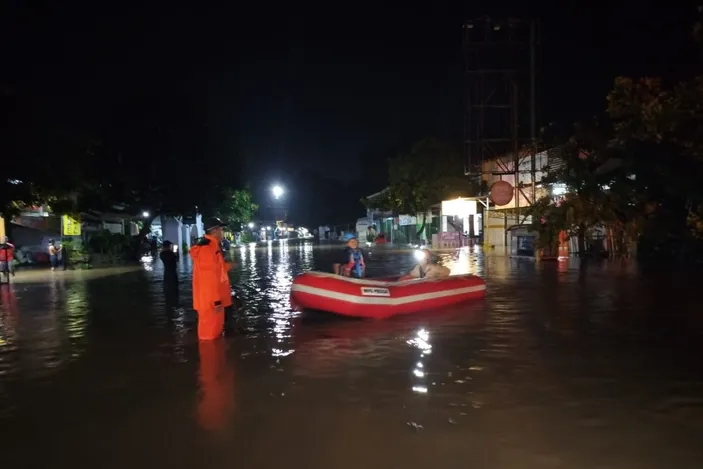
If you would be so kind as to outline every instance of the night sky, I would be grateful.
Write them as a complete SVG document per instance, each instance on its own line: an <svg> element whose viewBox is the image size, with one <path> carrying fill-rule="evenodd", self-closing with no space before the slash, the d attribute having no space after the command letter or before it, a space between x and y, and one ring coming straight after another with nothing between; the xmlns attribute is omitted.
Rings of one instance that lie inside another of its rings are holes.
<svg viewBox="0 0 703 469"><path fill-rule="evenodd" d="M36 99L49 113L65 122L91 126L109 126L142 108L145 102L180 113L186 121L208 126L207 141L203 143L203 158L239 158L243 164L240 179L248 182L266 207L272 182L285 185L292 217L304 222L313 221L310 211L353 220L364 213L355 200L384 187L387 157L430 135L461 145L463 122L461 24L486 13L495 16L536 15L542 22L543 41L539 85L541 121L569 121L604 110L605 96L615 75L655 75L674 78L698 71L700 61L690 31L696 17L695 3L651 2L660 5L581 2L531 4L531 11L521 2L426 2L389 4L328 2L323 4L254 2L220 9L174 7L175 3L127 9L124 3L80 5L70 2L54 2L52 8L4 7L0 21L3 49L0 82Z"/></svg>

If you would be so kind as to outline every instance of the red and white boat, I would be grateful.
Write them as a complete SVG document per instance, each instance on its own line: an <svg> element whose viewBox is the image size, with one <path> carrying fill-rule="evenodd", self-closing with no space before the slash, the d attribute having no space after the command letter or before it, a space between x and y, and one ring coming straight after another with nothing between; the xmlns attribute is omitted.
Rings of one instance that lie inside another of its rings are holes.
<svg viewBox="0 0 703 469"><path fill-rule="evenodd" d="M365 318L382 318L442 307L484 297L486 288L484 280L474 275L463 275L440 278L420 279L375 280L371 279L355 279L322 272L307 272L296 277L291 288L291 301L296 309L309 309L325 311L345 316Z"/></svg>

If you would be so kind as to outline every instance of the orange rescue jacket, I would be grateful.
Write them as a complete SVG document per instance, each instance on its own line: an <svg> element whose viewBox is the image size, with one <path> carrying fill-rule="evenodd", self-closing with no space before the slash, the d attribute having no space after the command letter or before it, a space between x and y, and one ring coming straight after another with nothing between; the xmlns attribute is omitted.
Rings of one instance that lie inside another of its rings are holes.
<svg viewBox="0 0 703 469"><path fill-rule="evenodd" d="M214 307L216 302L220 302L225 307L232 305L231 288L228 273L232 265L225 261L219 243L216 238L206 234L190 251L190 255L193 261L193 306L196 311L204 312Z"/></svg>

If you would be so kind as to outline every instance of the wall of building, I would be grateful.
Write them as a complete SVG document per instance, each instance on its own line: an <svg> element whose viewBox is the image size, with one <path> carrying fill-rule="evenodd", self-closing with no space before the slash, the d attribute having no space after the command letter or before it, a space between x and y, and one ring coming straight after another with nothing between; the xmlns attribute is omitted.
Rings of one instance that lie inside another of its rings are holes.
<svg viewBox="0 0 703 469"><path fill-rule="evenodd" d="M490 209L484 212L483 222L484 230L484 247L510 255L511 247L510 234L507 229L519 224L527 225L531 224L531 218L524 218L524 212L521 216L505 213L510 209L530 207L533 202L545 196L548 189L539 185L547 173L547 166L553 163L548 150L535 154L535 168L534 179L531 171L532 165L532 156L528 154L519 160L517 180L523 189L516 188L515 158L511 155L484 162L482 169L484 174L483 179L489 188L497 181L505 181L511 184L515 190L513 198L508 204L501 206L491 205Z"/></svg>
<svg viewBox="0 0 703 469"><path fill-rule="evenodd" d="M124 230L124 225L123 223L113 222L109 222L105 221L104 223L103 221L103 228L111 233L116 234L123 234Z"/></svg>
<svg viewBox="0 0 703 469"><path fill-rule="evenodd" d="M484 162L482 169L484 174L483 179L489 188L496 182L501 180L510 183L513 187L515 192L511 202L498 208L506 209L529 206L535 198L539 199L546 194L546 189L542 187L537 187L546 175L546 168L550 161L548 152L544 151L535 155L535 166L536 170L534 179L535 187L534 193L532 187L533 181L531 170L532 155L527 155L521 159L518 167L520 184L524 187L520 190L516 187L515 166L515 159L510 155ZM510 173L512 174L493 174L502 172Z"/></svg>
<svg viewBox="0 0 703 469"><path fill-rule="evenodd" d="M18 225L12 226L11 241L15 246L28 250L30 252L47 252L48 250L49 239L60 240L60 233L57 231L45 231Z"/></svg>
<svg viewBox="0 0 703 469"><path fill-rule="evenodd" d="M484 246L487 248L507 252L509 245L508 235L506 230L512 226L517 225L519 221L517 216L509 214L505 211L493 210L484 211Z"/></svg>

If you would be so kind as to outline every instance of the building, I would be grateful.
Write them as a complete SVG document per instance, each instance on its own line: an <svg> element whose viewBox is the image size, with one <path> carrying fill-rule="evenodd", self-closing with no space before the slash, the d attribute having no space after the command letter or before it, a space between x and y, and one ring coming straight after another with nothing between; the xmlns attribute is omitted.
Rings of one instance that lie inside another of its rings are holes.
<svg viewBox="0 0 703 469"><path fill-rule="evenodd" d="M512 189L512 196L508 202L497 206L491 199L490 194L485 200L485 207L483 223L484 231L484 247L509 255L512 251L510 244L512 239L533 221L524 211L534 202L536 188L532 185L544 176L544 172L535 173L534 181L531 173L532 163L530 154L517 161L511 153L482 163L482 178L489 190L499 181L507 182ZM535 168L546 167L545 154L541 153L537 155ZM515 184L518 178L520 185Z"/></svg>
<svg viewBox="0 0 703 469"><path fill-rule="evenodd" d="M482 178L489 190L489 196L483 199L483 235L484 246L499 253L515 256L527 256L531 257L535 255L534 243L537 235L529 229L532 221L527 209L537 200L545 196L549 190L553 195L564 194L564 187L544 187L541 182L547 174L549 168L559 164L559 160L553 156L553 153L548 150L534 154L535 161L533 166L532 160L533 156L529 153L519 158L509 154L493 159L483 161L481 169ZM510 200L499 200L490 193L498 181L505 187L507 182L513 193ZM499 206L494 199L500 202Z"/></svg>
<svg viewBox="0 0 703 469"><path fill-rule="evenodd" d="M167 240L178 246L178 249L189 249L191 245L192 240L202 237L204 234L202 219L201 215L186 217L181 216L177 217L163 215L154 219L151 229L152 233L162 240L162 242Z"/></svg>
<svg viewBox="0 0 703 469"><path fill-rule="evenodd" d="M371 208L367 208L366 217L358 219L356 225L357 236L361 239L366 239L368 228L373 226L378 234L383 233L388 242L403 244L429 244L433 235L439 232L440 222L440 206L438 203L425 213L395 215L393 212ZM366 198L369 202L379 198L389 190L387 188ZM417 234L422 227L422 232Z"/></svg>
<svg viewBox="0 0 703 469"><path fill-rule="evenodd" d="M483 234L483 207L485 198L469 197L461 197L455 199L440 201L434 205L425 213L395 215L391 212L385 212L374 209L367 209L367 217L357 220L357 231L360 239L365 239L367 227L374 226L378 233L384 233L388 242L416 244L430 244L434 247L443 248L454 248L478 243ZM370 202L384 194L385 190L367 197Z"/></svg>
<svg viewBox="0 0 703 469"><path fill-rule="evenodd" d="M433 247L448 248L454 248L478 244L483 235L483 209L484 201L477 197L462 197L441 202L439 216L440 223L438 232L433 235L432 242Z"/></svg>

